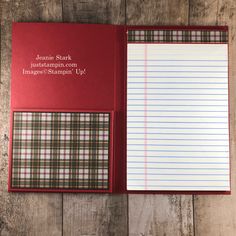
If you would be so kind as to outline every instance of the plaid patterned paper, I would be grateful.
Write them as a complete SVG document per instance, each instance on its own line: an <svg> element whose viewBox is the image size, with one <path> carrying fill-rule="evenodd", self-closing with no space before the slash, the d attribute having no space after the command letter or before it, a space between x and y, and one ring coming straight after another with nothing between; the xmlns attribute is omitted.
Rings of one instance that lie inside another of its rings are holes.
<svg viewBox="0 0 236 236"><path fill-rule="evenodd" d="M172 43L178 42L182 42L203 43L227 43L228 41L228 33L227 31L219 30L128 30L128 42L174 42Z"/></svg>
<svg viewBox="0 0 236 236"><path fill-rule="evenodd" d="M107 190L109 187L109 153L110 113L70 113L64 112L60 113L48 112L14 112L13 125L12 162L12 188L33 188L62 189L76 189Z"/></svg>

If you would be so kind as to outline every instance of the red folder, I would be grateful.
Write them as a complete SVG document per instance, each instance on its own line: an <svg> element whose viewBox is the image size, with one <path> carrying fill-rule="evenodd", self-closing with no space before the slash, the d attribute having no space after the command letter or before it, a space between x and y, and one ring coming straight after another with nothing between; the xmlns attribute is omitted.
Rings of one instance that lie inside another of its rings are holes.
<svg viewBox="0 0 236 236"><path fill-rule="evenodd" d="M127 142L126 138L127 114L127 41L132 39L132 32L139 30L139 39L135 43L143 43L140 32L155 30L191 30L199 31L203 30L228 32L228 27L170 27L166 26L160 27L74 24L56 23L13 23L12 40L12 58L10 144L9 150L10 154L9 163L9 191L36 192L88 192L133 193L193 193L193 191L179 191L135 190L127 190L127 157L126 152ZM81 139L84 143L84 150L80 143L79 138L72 135L73 132L82 132L79 119L87 119L88 116L88 128L84 128L83 133L89 128L90 136L97 128L97 132L92 141L88 141L84 135ZM27 124L30 124L32 137L36 137L33 145L22 130L27 130ZM64 154L60 157L60 151L65 153L65 150L70 150L69 161L63 162ZM70 129L70 136L67 141L66 131L61 131L55 125L64 125L65 130ZM83 159L73 160L74 156L79 156L80 150L85 151L90 150L88 155L81 154ZM230 193L230 191L210 191L206 190L199 193ZM24 154L28 149L30 144L32 157ZM48 148L50 154L39 149L43 147ZM45 156L42 162L38 149ZM177 38L175 43L185 43ZM70 122L66 124L65 117L69 117ZM47 126L53 127L54 135ZM62 141L58 136L65 133ZM40 133L35 127L40 124ZM23 122L24 119L28 119L31 123ZM72 117L77 122L71 123ZM103 147L109 154L104 154ZM92 155L96 158L90 161ZM48 120L44 123L45 115ZM102 131L103 139L99 136ZM215 43L222 43L216 39ZM63 149L62 145L69 146ZM96 152L91 151L96 147ZM104 138L108 131L108 137ZM44 132L50 132L48 136ZM72 140L76 148L71 144ZM83 160L89 157L89 161ZM102 156L100 161L100 151ZM54 141L49 140L53 137Z"/></svg>

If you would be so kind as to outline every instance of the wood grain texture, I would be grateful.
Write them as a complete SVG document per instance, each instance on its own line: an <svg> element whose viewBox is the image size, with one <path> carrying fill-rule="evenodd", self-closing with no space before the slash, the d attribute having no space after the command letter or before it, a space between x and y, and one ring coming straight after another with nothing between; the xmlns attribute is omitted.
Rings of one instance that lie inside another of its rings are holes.
<svg viewBox="0 0 236 236"><path fill-rule="evenodd" d="M63 223L64 221L63 229L64 235L84 235L88 236L92 235L111 236L127 236L127 195L91 194L63 194ZM67 22L90 23L94 23L125 24L125 0L119 0L107 1L109 0L97 1L95 0L81 1L72 0L63 2L63 19Z"/></svg>
<svg viewBox="0 0 236 236"><path fill-rule="evenodd" d="M189 236L193 235L193 220L192 195L183 196L185 195L129 195L128 201L129 205L129 235L135 236L136 235L143 235L147 236L151 235L170 236L174 235ZM188 10L189 6L186 0L159 1L127 0L127 24L148 25L184 25L188 24Z"/></svg>
<svg viewBox="0 0 236 236"><path fill-rule="evenodd" d="M12 14L12 19L18 22L53 22L61 21L62 19L62 4L61 0L39 0L35 1L31 0L12 0L12 9L9 10Z"/></svg>
<svg viewBox="0 0 236 236"><path fill-rule="evenodd" d="M37 4L33 1L6 1L2 1L1 34L1 71L0 104L1 109L0 118L1 149L0 156L0 236L25 235L54 235L56 236L61 235L62 229L61 221L62 219L62 210L61 205L62 199L62 195L58 194L30 194L8 193L7 188L8 162L9 125L10 99L10 76L11 54L11 25L12 21L39 21L43 20L47 21L60 20L61 14L60 1L41 1Z"/></svg>
<svg viewBox="0 0 236 236"><path fill-rule="evenodd" d="M157 235L184 236L184 235L188 236L193 235L193 226L192 209L192 205L191 196L171 195L129 195L129 235L132 236L140 235L150 236Z"/></svg>
<svg viewBox="0 0 236 236"><path fill-rule="evenodd" d="M194 235L193 222L192 196L186 195L129 195L129 235L133 236L138 235L143 235L147 236L158 235L173 236L171 235L180 236L189 236Z"/></svg>
<svg viewBox="0 0 236 236"><path fill-rule="evenodd" d="M127 24L132 25L183 25L188 23L188 9L189 5L188 0L127 0Z"/></svg>
<svg viewBox="0 0 236 236"><path fill-rule="evenodd" d="M76 235L91 236L95 235L102 236L113 236L117 235L122 236L127 236L127 196L125 195L93 194L65 194L64 199L63 217L64 227L64 235Z"/></svg>
<svg viewBox="0 0 236 236"><path fill-rule="evenodd" d="M109 24L124 24L125 20L125 1L123 0L103 0L99 1L93 0L74 0L66 1L67 0L63 1L63 18L65 22L91 23L96 23Z"/></svg>
<svg viewBox="0 0 236 236"><path fill-rule="evenodd" d="M232 236L236 235L236 182L235 141L235 105L236 95L235 97L236 86L235 82L236 76L236 40L235 36L236 30L236 4L235 0L215 0L217 1L192 0L190 6L190 24L221 25L229 25L229 69L230 67L229 73L230 103L230 130L231 174L232 196L195 196L194 201L195 236L199 236Z"/></svg>

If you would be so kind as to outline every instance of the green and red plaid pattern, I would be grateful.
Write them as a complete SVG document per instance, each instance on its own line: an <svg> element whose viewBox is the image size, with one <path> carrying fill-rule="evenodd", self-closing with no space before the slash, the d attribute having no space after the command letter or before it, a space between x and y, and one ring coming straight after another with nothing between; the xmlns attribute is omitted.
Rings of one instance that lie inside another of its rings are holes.
<svg viewBox="0 0 236 236"><path fill-rule="evenodd" d="M77 189L100 190L105 190L109 189L109 177L110 127L110 113L82 112L14 112L13 119L12 167L12 175L11 182L12 188L32 188L36 189L40 188L53 189Z"/></svg>
<svg viewBox="0 0 236 236"><path fill-rule="evenodd" d="M200 43L227 43L228 41L228 32L223 30L128 30L128 42L132 43L133 42L154 42L167 43L171 42L175 43L175 42L179 43L183 42Z"/></svg>

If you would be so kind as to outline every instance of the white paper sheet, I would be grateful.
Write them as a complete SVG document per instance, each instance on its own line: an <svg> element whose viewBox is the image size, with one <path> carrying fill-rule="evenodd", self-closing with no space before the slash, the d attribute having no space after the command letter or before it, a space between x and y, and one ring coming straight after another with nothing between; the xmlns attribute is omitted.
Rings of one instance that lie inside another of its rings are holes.
<svg viewBox="0 0 236 236"><path fill-rule="evenodd" d="M228 51L227 44L153 44L129 43L128 47L127 106L127 190L144 190L223 191L230 190L229 145L228 112Z"/></svg>

